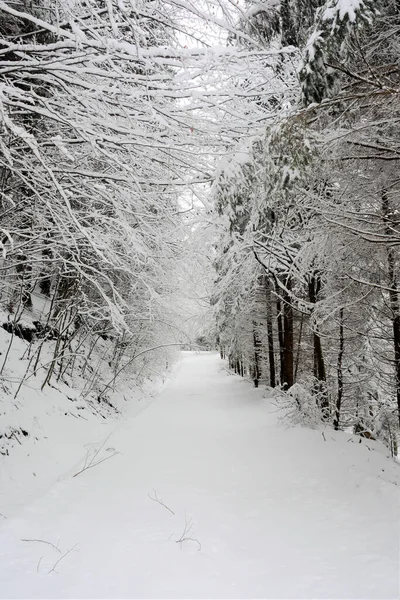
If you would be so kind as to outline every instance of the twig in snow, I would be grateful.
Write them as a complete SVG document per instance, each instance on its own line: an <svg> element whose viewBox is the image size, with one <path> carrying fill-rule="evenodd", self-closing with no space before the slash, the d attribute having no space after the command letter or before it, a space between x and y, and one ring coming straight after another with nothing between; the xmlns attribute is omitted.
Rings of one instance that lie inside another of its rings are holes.
<svg viewBox="0 0 400 600"><path fill-rule="evenodd" d="M158 503L165 508L173 515L175 515L175 512L171 509L160 499L158 497L157 493L155 489L153 489L154 495L154 497L149 494L148 495L149 499L150 499Z"/></svg>
<svg viewBox="0 0 400 600"><path fill-rule="evenodd" d="M2 513L0 513L0 517L4 518L2 519L7 519L7 517Z"/></svg>
<svg viewBox="0 0 400 600"><path fill-rule="evenodd" d="M19 440L15 433L15 431L12 431L12 434L10 435L14 436L14 437L21 446L22 444L20 440Z"/></svg>
<svg viewBox="0 0 400 600"><path fill-rule="evenodd" d="M39 572L40 565L43 558L43 556L41 557L40 558L37 564L37 572Z"/></svg>
<svg viewBox="0 0 400 600"><path fill-rule="evenodd" d="M21 538L21 541L26 542L34 542L46 544L51 546L57 551L61 554L61 550L59 549L57 545L55 545L52 543L44 540L38 539L29 539Z"/></svg>
<svg viewBox="0 0 400 600"><path fill-rule="evenodd" d="M182 545L182 543L187 541L191 541L197 544L198 544L198 551L201 551L202 546L198 539L196 538L191 537L191 533L193 528L193 525L192 518L187 519L186 512L185 513L185 524L183 532L180 537L176 542Z"/></svg>
<svg viewBox="0 0 400 600"><path fill-rule="evenodd" d="M73 475L73 478L77 476L83 472L92 468L119 454L117 451L112 454L97 460L96 460L100 453L103 448L110 437L111 433L104 441L89 460L89 452L87 453L85 461L83 468Z"/></svg>
<svg viewBox="0 0 400 600"><path fill-rule="evenodd" d="M73 478L77 476L83 472L92 468L119 454L120 453L116 452L113 454L108 456L103 458L103 459L96 461L98 462L92 463L92 462L88 465L73 475Z"/></svg>
<svg viewBox="0 0 400 600"><path fill-rule="evenodd" d="M74 551L77 545L76 543L75 546L67 550L56 562L52 568L48 573L49 574L53 572L58 572L56 571L55 570L56 566L70 553Z"/></svg>
<svg viewBox="0 0 400 600"><path fill-rule="evenodd" d="M324 440L326 442L327 441L324 433L325 432L321 432Z"/></svg>

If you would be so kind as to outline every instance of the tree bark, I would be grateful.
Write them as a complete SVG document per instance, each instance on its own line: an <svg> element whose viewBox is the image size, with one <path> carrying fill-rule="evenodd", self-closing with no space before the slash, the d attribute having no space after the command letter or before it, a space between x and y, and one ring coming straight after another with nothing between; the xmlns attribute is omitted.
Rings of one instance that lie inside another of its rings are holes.
<svg viewBox="0 0 400 600"><path fill-rule="evenodd" d="M298 341L297 345L296 358L294 370L294 382L295 380L296 382L297 378L298 369L300 361L300 357L301 345L303 328L304 316L302 312L301 317L300 324Z"/></svg>
<svg viewBox="0 0 400 600"><path fill-rule="evenodd" d="M337 395L335 412L335 416L333 424L335 430L339 430L340 418L341 407L343 396L343 365L344 343L344 328L343 324L344 314L344 310L342 306L339 315L340 320L339 329L339 348L337 366Z"/></svg>
<svg viewBox="0 0 400 600"><path fill-rule="evenodd" d="M276 384L275 362L274 347L273 324L272 320L271 301L271 292L268 280L266 277L265 281L267 304L266 310L267 318L267 327L268 349L269 370L270 378L270 385L273 389Z"/></svg>
<svg viewBox="0 0 400 600"><path fill-rule="evenodd" d="M314 364L313 374L318 383L316 391L319 396L319 404L322 411L323 418L325 419L329 418L329 402L326 387L326 373L321 340L317 324L314 321L313 328L313 342ZM317 271L314 271L311 276L309 282L309 299L311 303L315 305L318 301L318 297L322 287L320 275Z"/></svg>
<svg viewBox="0 0 400 600"><path fill-rule="evenodd" d="M295 25L294 22L290 0L281 0L281 5L280 9L282 28L282 46L297 46L298 44Z"/></svg>
<svg viewBox="0 0 400 600"><path fill-rule="evenodd" d="M293 309L291 303L291 298L288 292L291 290L291 282L289 278L286 282L286 287L288 291L283 291L283 326L284 358L283 381L281 382L283 389L288 389L293 385L294 381L293 373L294 357L293 348L294 350L294 338L293 315Z"/></svg>
<svg viewBox="0 0 400 600"><path fill-rule="evenodd" d="M395 385L399 423L400 425L400 309L399 292L397 283L396 260L395 251L393 246L387 246L387 253L388 272L389 286L389 300L392 317L393 340L394 352ZM388 195L386 190L382 190L382 207L386 233L388 236L392 236L392 227Z"/></svg>
<svg viewBox="0 0 400 600"><path fill-rule="evenodd" d="M254 355L254 368L253 377L254 387L258 388L261 375L260 360L260 356L261 342L258 336L257 331L256 323L257 322L253 321L253 333Z"/></svg>
<svg viewBox="0 0 400 600"><path fill-rule="evenodd" d="M284 340L284 329L283 314L282 301L278 297L276 302L277 314L278 335L279 345L280 369L280 385L284 385L283 384L285 377L285 363Z"/></svg>

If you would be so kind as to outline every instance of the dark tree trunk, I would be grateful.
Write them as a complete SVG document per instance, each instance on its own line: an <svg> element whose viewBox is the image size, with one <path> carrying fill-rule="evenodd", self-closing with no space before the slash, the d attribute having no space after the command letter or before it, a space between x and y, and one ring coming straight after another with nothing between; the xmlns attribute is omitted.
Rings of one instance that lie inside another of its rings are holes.
<svg viewBox="0 0 400 600"><path fill-rule="evenodd" d="M284 328L283 332L284 342L284 358L283 381L281 382L283 389L288 389L293 385L294 381L293 373L294 357L293 348L294 350L294 338L293 315L293 310L289 293L291 289L291 282L288 278L286 282L286 287L288 291L283 291L283 322Z"/></svg>
<svg viewBox="0 0 400 600"><path fill-rule="evenodd" d="M396 391L397 405L398 410L399 426L400 424L400 315L396 314L393 319L393 338L394 342L395 362ZM392 311L394 306L397 311L399 310L399 301L398 292L391 292L392 298L391 299Z"/></svg>
<svg viewBox="0 0 400 600"><path fill-rule="evenodd" d="M273 389L276 385L275 362L274 348L273 325L272 319L271 300L271 292L269 284L267 278L266 279L265 284L266 288L267 308L266 306L267 322L268 351L269 366L270 380L270 385Z"/></svg>
<svg viewBox="0 0 400 600"><path fill-rule="evenodd" d="M387 246L388 275L389 283L389 298L392 317L393 342L394 350L395 383L398 414L399 423L400 425L400 310L399 291L397 283L396 260L395 251L393 246ZM387 191L383 189L382 196L382 207L385 224L386 234L391 237L394 224L392 222Z"/></svg>
<svg viewBox="0 0 400 600"><path fill-rule="evenodd" d="M320 381L326 381L326 373L322 350L321 338L318 329L318 327L314 322L313 331L314 364L314 377ZM318 300L318 296L321 290L321 280L319 274L314 272L311 277L309 283L309 299L311 303L315 305Z"/></svg>
<svg viewBox="0 0 400 600"><path fill-rule="evenodd" d="M322 411L323 417L325 419L329 418L329 401L326 388L326 370L323 355L321 339L317 324L314 322L313 331L314 368L313 371L314 376L317 381L316 392L318 393L320 400L319 404ZM314 271L310 278L309 285L309 299L311 303L315 305L317 303L319 294L322 286L320 276L318 272Z"/></svg>
<svg viewBox="0 0 400 600"><path fill-rule="evenodd" d="M282 303L280 299L281 298L277 298L277 315L278 335L279 345L280 367L280 385L283 385L284 380L285 376L285 366L284 337L284 327L283 314Z"/></svg>
<svg viewBox="0 0 400 600"><path fill-rule="evenodd" d="M297 46L298 42L296 33L296 29L290 0L281 0L281 5L280 9L282 28L282 46Z"/></svg>
<svg viewBox="0 0 400 600"><path fill-rule="evenodd" d="M254 356L254 370L253 375L254 387L258 388L261 375L260 360L261 341L258 336L256 322L253 321L253 334Z"/></svg>
<svg viewBox="0 0 400 600"><path fill-rule="evenodd" d="M305 315L301 314L300 326L299 330L299 334L297 346L296 357L294 373L294 381L298 380L297 379L297 375L300 362L300 359L301 345L303 328L304 316Z"/></svg>
<svg viewBox="0 0 400 600"><path fill-rule="evenodd" d="M343 365L344 343L344 328L343 324L344 314L344 310L342 306L339 315L340 315L339 336L339 348L337 366L337 398L336 403L335 416L333 424L335 430L339 430L341 405L343 397Z"/></svg>
<svg viewBox="0 0 400 600"><path fill-rule="evenodd" d="M315 330L313 335L314 345L314 374L315 378L322 382L326 382L326 374L325 367L322 350L321 339L317 329Z"/></svg>

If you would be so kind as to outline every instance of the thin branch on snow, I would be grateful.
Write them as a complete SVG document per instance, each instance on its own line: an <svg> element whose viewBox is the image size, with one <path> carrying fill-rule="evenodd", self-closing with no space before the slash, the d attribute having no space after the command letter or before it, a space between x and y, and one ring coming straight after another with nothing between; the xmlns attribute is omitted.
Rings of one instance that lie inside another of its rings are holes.
<svg viewBox="0 0 400 600"><path fill-rule="evenodd" d="M49 574L53 572L58 572L55 570L58 564L69 554L74 551L75 551L77 544L75 544L75 546L67 550L56 562L52 568L52 569L49 570L48 573Z"/></svg>
<svg viewBox="0 0 400 600"><path fill-rule="evenodd" d="M165 508L173 515L177 514L171 509L160 499L158 497L157 493L155 489L153 489L154 495L154 497L149 494L148 495L149 499L150 499L156 502Z"/></svg>
<svg viewBox="0 0 400 600"><path fill-rule="evenodd" d="M181 544L181 548L183 542L191 541L197 544L198 546L198 551L201 551L202 547L200 542L198 539L191 536L191 533L194 525L191 517L188 519L185 511L185 524L184 529L179 539L175 540L177 544Z"/></svg>
<svg viewBox="0 0 400 600"><path fill-rule="evenodd" d="M26 542L34 542L41 543L49 545L61 554L61 550L59 549L57 545L55 545L52 543L45 540L37 539L29 539L21 538L21 541Z"/></svg>
<svg viewBox="0 0 400 600"><path fill-rule="evenodd" d="M95 452L93 456L89 459L89 450L86 455L85 462L83 468L73 475L73 479L76 477L85 471L86 471L110 459L119 454L117 451L109 455L102 458L98 458L101 451L104 447L110 437L111 433Z"/></svg>

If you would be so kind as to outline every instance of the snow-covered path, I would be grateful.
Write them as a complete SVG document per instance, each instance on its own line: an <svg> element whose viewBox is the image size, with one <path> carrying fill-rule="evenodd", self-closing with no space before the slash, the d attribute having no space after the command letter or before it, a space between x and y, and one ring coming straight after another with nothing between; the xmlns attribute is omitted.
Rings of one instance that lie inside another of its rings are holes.
<svg viewBox="0 0 400 600"><path fill-rule="evenodd" d="M398 598L399 592L399 466L386 459L380 447L345 434L326 433L326 442L320 432L299 428L284 428L278 421L274 406L263 400L260 392L238 377L227 374L217 354L187 355L167 388L143 413L121 425L106 443L121 454L72 479L77 467L65 474L51 491L21 512L19 516L3 521L0 528L0 598ZM57 546L61 552L44 542L23 540L44 540ZM149 497L158 497L170 510ZM192 538L178 543L180 537Z"/></svg>

